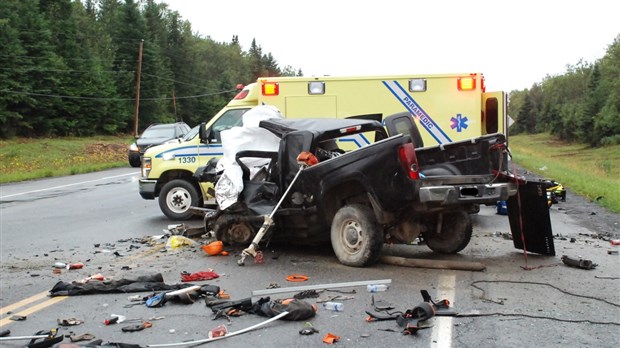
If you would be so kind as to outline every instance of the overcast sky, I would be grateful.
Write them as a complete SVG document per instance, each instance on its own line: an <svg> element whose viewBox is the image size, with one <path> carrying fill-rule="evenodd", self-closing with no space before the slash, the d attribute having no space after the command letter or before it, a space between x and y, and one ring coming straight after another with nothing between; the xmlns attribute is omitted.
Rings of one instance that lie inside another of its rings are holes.
<svg viewBox="0 0 620 348"><path fill-rule="evenodd" d="M302 70L305 76L321 76L413 74L484 72L488 91L523 89L543 80L545 76L565 73L567 64L574 65L581 59L591 63L603 56L607 48L620 33L620 0L521 0L517 1L467 0L383 0L379 1L315 0L310 1L280 0L161 0L180 13L183 19L190 21L195 32L219 42L229 42L237 34L242 48L247 51L253 38L262 47L263 53L271 53L281 67L289 66Z"/></svg>

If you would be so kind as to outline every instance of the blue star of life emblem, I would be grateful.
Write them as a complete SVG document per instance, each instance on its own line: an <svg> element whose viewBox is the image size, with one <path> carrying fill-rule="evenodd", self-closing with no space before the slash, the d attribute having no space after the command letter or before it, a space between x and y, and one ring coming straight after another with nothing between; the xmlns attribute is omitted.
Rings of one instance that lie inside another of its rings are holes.
<svg viewBox="0 0 620 348"><path fill-rule="evenodd" d="M452 117L451 120L451 126L450 124L451 129L455 129L456 127L457 132L462 132L462 130L468 128L468 118L465 116L460 115L462 114L457 114L456 117Z"/></svg>

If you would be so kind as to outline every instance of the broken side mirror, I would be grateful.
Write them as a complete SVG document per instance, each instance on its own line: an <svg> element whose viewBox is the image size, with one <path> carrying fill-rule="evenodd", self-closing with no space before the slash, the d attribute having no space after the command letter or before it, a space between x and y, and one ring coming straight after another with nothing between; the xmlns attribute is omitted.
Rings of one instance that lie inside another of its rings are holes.
<svg viewBox="0 0 620 348"><path fill-rule="evenodd" d="M207 129L206 126L206 122L202 122L200 125L199 130L199 134L200 142L203 143L208 144L209 142L210 133L210 129Z"/></svg>

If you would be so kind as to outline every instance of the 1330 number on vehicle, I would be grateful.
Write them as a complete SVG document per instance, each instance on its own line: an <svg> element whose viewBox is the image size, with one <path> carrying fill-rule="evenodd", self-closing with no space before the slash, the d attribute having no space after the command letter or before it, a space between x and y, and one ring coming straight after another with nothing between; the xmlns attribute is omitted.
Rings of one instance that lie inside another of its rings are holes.
<svg viewBox="0 0 620 348"><path fill-rule="evenodd" d="M184 164L195 163L196 161L196 157L178 157L178 160L180 164Z"/></svg>

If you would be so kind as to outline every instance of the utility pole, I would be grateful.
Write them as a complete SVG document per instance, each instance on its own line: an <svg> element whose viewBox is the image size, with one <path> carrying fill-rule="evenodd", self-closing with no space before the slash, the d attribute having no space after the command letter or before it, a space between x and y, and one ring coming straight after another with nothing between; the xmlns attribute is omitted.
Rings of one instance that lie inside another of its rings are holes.
<svg viewBox="0 0 620 348"><path fill-rule="evenodd" d="M138 68L137 73L136 97L135 104L134 128L134 136L137 137L138 135L138 124L139 106L140 90L141 70L142 56L143 48L143 44L144 40L142 39L139 46Z"/></svg>

